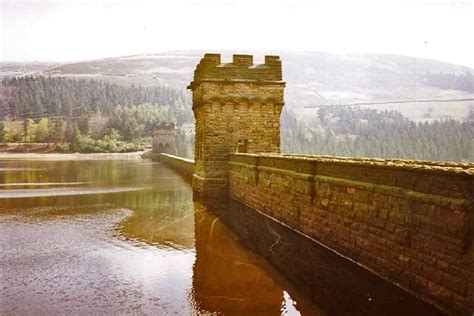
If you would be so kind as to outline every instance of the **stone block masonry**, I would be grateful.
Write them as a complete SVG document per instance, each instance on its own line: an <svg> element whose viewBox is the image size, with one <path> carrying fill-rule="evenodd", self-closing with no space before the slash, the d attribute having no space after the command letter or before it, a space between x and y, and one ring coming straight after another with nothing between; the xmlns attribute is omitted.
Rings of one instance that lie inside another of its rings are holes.
<svg viewBox="0 0 474 316"><path fill-rule="evenodd" d="M193 91L193 109L196 121L196 131L195 154L196 167L193 179L193 188L203 196L215 196L226 195L228 190L228 164L229 154L235 152L238 147L247 152L280 152L280 114L284 103L283 92L285 84L282 80L281 62L278 56L266 56L264 65L253 65L253 56L245 55L233 55L233 63L221 63L220 54L206 54L197 67L194 74L194 78L188 88Z"/></svg>
<svg viewBox="0 0 474 316"><path fill-rule="evenodd" d="M229 193L230 197L273 218L320 243L451 314L471 314L474 310L474 272L472 236L474 228L473 208L474 198L474 164L460 164L394 160L360 159L261 154L231 154L229 164Z"/></svg>

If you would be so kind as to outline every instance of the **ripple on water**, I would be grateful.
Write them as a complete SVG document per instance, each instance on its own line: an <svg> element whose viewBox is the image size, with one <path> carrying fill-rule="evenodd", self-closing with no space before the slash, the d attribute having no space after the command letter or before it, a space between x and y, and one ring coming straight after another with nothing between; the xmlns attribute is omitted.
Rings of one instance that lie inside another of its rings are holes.
<svg viewBox="0 0 474 316"><path fill-rule="evenodd" d="M112 188L76 188L73 187L69 188L33 189L4 190L0 190L0 199L20 198L37 197L65 196L78 195L103 194L113 193L128 192L146 190L151 188L149 187L134 187Z"/></svg>
<svg viewBox="0 0 474 316"><path fill-rule="evenodd" d="M0 252L0 260L2 267L0 305L0 314L27 314L33 310L35 314L90 313L141 313L166 314L172 313L187 314L192 312L187 306L186 292L189 287L190 275L194 261L194 254L173 252L168 255L165 250L149 247L138 247L126 241L117 240L113 235L115 225L133 213L127 208L113 209L108 208L94 214L79 214L75 216L53 216L42 220L40 225L28 225L37 219L33 217L17 218L17 226L0 221L0 235L9 237L0 240L0 248L9 250ZM160 304L164 300L166 305Z"/></svg>
<svg viewBox="0 0 474 316"><path fill-rule="evenodd" d="M27 187L32 186L56 186L75 185L79 185L88 184L92 182L12 182L10 183L4 183L0 184L0 187L14 187L19 186L23 187L23 186Z"/></svg>
<svg viewBox="0 0 474 316"><path fill-rule="evenodd" d="M4 168L0 167L0 172L17 171L24 171L41 170L46 170L42 168L31 168L27 167L23 168L22 167Z"/></svg>

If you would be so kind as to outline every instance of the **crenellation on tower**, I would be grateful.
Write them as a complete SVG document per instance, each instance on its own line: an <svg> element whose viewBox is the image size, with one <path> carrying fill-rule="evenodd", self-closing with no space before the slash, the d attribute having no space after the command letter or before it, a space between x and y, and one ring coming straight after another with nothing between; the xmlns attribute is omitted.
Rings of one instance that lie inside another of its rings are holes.
<svg viewBox="0 0 474 316"><path fill-rule="evenodd" d="M187 87L193 91L193 109L196 121L195 164L195 173L193 177L193 188L204 195L218 195L228 190L228 164L229 154L243 150L250 153L278 153L280 149L280 116L284 103L284 90L285 84L282 80L281 62L279 56L265 56L265 64L253 65L253 56L237 54L233 56L232 63L222 63L220 54L205 54L196 68L193 82Z"/></svg>
<svg viewBox="0 0 474 316"><path fill-rule="evenodd" d="M191 89L200 82L205 81L240 81L244 82L248 81L259 82L269 82L282 81L281 61L278 56L265 56L265 63L257 65L253 64L253 56L237 54L233 55L232 63L221 63L221 54L205 54L195 69L193 82L187 87Z"/></svg>
<svg viewBox="0 0 474 316"><path fill-rule="evenodd" d="M234 66L241 67L249 67L253 65L253 56L251 55L240 55L234 54L233 57L232 65Z"/></svg>

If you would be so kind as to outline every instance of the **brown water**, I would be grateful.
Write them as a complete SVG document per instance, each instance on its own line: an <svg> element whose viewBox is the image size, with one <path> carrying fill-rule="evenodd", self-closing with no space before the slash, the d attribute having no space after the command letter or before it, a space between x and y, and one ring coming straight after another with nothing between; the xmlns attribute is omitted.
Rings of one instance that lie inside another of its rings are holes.
<svg viewBox="0 0 474 316"><path fill-rule="evenodd" d="M236 203L194 201L190 184L161 164L143 160L65 161L22 161L2 160L0 166L0 314L94 314L111 314L182 315L208 313L227 315L330 315L435 315L436 310L366 271L290 230Z"/></svg>
<svg viewBox="0 0 474 316"><path fill-rule="evenodd" d="M201 203L193 201L190 185L172 171L157 163L140 160L106 161L4 161L0 165L0 314L98 314L127 313L155 315L172 314L182 315L212 312L229 315L321 314L319 309L301 297L283 277L261 258L238 243L236 235L205 209Z"/></svg>

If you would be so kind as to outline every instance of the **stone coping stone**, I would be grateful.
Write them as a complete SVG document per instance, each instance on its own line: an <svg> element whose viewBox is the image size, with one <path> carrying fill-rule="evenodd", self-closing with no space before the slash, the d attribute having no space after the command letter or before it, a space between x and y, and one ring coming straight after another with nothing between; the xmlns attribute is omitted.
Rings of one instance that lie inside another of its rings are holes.
<svg viewBox="0 0 474 316"><path fill-rule="evenodd" d="M412 160L396 159L360 158L310 155L280 154L267 153L262 154L236 153L230 155L230 161L252 164L264 165L271 164L270 167L280 167L284 169L292 170L297 165L300 172L301 164L306 165L307 172L310 173L311 167L307 167L313 163L325 163L330 164L377 168L392 169L421 172L448 174L469 177L474 176L474 163L439 162L435 161ZM315 167L313 172L317 172Z"/></svg>

